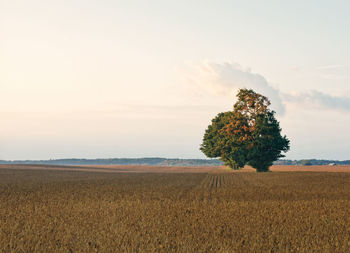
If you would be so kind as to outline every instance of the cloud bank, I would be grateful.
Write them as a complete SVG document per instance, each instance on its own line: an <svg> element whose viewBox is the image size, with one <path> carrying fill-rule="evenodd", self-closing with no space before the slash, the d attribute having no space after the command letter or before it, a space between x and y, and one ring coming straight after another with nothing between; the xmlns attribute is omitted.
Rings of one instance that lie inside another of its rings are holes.
<svg viewBox="0 0 350 253"><path fill-rule="evenodd" d="M319 91L315 90L305 92L301 93L287 94L283 93L283 97L286 102L291 103L303 104L314 108L329 109L345 111L350 111L350 97L342 97L329 95Z"/></svg>
<svg viewBox="0 0 350 253"><path fill-rule="evenodd" d="M285 106L283 103L278 89L272 87L262 75L256 73L252 73L249 68L244 68L240 65L236 63L229 63L219 64L206 61L198 65L192 65L191 67L193 70L189 77L190 81L196 85L199 88L211 95L229 97L227 98L234 99L239 88L249 88L268 97L271 102L271 108L280 114L284 114L285 110Z"/></svg>
<svg viewBox="0 0 350 253"><path fill-rule="evenodd" d="M200 90L210 95L226 97L231 99L235 98L238 89L243 88L249 88L268 97L271 102L271 108L276 111L279 115L284 115L286 108L286 104L290 103L315 108L350 111L350 97L342 97L329 95L316 90L312 90L299 93L284 93L269 83L264 76L257 73L253 73L250 68L243 68L239 63L225 63L221 64L205 61L199 64L190 66L191 70L188 79Z"/></svg>

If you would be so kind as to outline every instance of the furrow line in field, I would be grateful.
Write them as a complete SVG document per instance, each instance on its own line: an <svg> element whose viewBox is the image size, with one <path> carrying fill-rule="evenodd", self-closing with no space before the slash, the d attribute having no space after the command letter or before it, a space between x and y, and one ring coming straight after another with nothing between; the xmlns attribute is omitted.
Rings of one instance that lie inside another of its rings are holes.
<svg viewBox="0 0 350 253"><path fill-rule="evenodd" d="M211 184L211 178L208 174L206 178L207 179L206 182L205 188L210 188Z"/></svg>
<svg viewBox="0 0 350 253"><path fill-rule="evenodd" d="M199 187L199 188L203 188L203 189L207 188L210 183L210 179L207 174L202 181Z"/></svg>
<svg viewBox="0 0 350 253"><path fill-rule="evenodd" d="M212 190L215 186L215 176L211 175L211 185L210 189Z"/></svg>

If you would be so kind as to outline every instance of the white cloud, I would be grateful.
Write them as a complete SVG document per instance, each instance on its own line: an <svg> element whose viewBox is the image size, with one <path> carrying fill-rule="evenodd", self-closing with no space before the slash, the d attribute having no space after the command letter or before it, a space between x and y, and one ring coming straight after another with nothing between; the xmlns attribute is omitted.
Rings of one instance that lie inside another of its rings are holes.
<svg viewBox="0 0 350 253"><path fill-rule="evenodd" d="M250 88L268 97L271 102L271 108L281 115L283 115L285 111L285 104L293 104L305 106L309 108L321 108L335 110L346 111L350 110L350 97L342 96L333 96L317 90L312 90L296 93L285 93L272 86L262 74L253 73L250 68L243 68L239 63L225 63L221 64L205 61L197 65L193 64L190 67L191 70L188 77L192 84L196 86L196 88L212 96L226 97L230 99L234 99L238 89L243 88ZM331 66L322 66L318 69L326 70L343 68L345 66L339 65L333 65Z"/></svg>
<svg viewBox="0 0 350 253"><path fill-rule="evenodd" d="M328 65L320 66L316 67L316 69L321 70L327 70L332 69L330 70L336 69L340 69L347 68L347 66L346 65L342 65L338 64L336 65Z"/></svg>
<svg viewBox="0 0 350 253"><path fill-rule="evenodd" d="M342 81L342 80L346 81L350 80L350 76L349 72L350 70L349 66L345 65L327 65L323 66L319 66L315 68L315 75L317 75L321 78L333 81Z"/></svg>
<svg viewBox="0 0 350 253"><path fill-rule="evenodd" d="M283 98L284 98L286 102L306 105L315 108L320 108L337 110L346 111L350 110L350 97L345 97L335 96L329 95L319 91L315 90L305 92L301 93L287 94L283 94Z"/></svg>
<svg viewBox="0 0 350 253"><path fill-rule="evenodd" d="M217 96L221 96L233 99L240 88L247 88L252 89L266 96L270 99L272 109L276 111L279 114L284 114L285 108L278 90L271 85L262 75L253 72L248 68L244 68L240 65L236 63L227 63L219 64L207 61L206 61L198 65L191 65L191 72L189 76L190 81L200 89L211 95Z"/></svg>

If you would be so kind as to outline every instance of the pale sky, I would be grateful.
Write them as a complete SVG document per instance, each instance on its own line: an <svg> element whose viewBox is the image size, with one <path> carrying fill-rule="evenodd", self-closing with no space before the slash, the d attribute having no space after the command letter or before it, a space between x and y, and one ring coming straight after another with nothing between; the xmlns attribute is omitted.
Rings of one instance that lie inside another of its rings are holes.
<svg viewBox="0 0 350 253"><path fill-rule="evenodd" d="M322 159L350 159L350 32L350 1L344 1L169 1L76 1L0 0L0 159L100 158L131 157L206 158L199 150L205 129L217 113L233 109L237 88L253 88L270 98L283 131L291 141L291 149L286 158L291 159L315 158Z"/></svg>

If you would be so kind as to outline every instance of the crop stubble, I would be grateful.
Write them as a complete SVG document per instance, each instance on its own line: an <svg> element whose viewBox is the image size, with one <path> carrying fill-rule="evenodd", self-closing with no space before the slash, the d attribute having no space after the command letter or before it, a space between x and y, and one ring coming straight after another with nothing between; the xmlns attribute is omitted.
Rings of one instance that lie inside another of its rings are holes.
<svg viewBox="0 0 350 253"><path fill-rule="evenodd" d="M0 252L27 252L34 251L67 252L208 252L259 252L263 251L284 252L348 252L350 245L350 173L289 172L258 173L230 173L226 172L190 173L110 173L32 170L16 170L2 168L0 172Z"/></svg>

